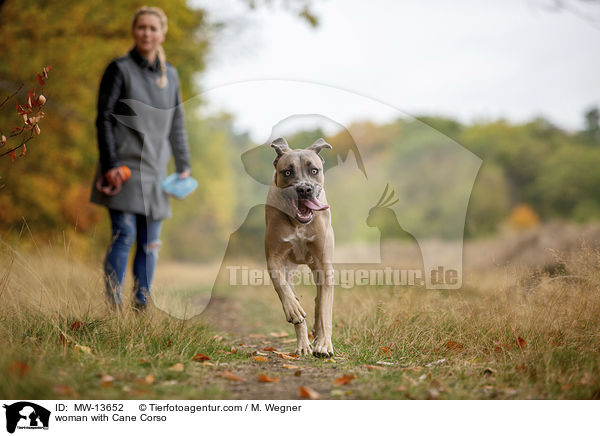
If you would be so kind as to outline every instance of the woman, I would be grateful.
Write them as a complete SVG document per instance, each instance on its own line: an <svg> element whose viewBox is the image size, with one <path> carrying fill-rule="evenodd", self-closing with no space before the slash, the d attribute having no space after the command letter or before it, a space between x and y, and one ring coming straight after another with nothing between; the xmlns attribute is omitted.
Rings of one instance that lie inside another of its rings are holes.
<svg viewBox="0 0 600 436"><path fill-rule="evenodd" d="M190 175L189 152L185 132L177 72L166 60L162 46L167 30L167 18L161 9L154 7L142 7L135 12L132 23L132 33L135 45L128 54L112 61L106 69L100 85L96 125L100 158L98 175L92 191L91 202L107 206L112 226L112 239L104 264L107 297L116 307L121 307L123 284L131 246L136 239L136 250L133 264L134 284L134 308L144 310L148 303L153 275L158 253L161 222L171 214L168 195L161 189L161 183L166 176L166 168L172 152L180 179Z"/></svg>

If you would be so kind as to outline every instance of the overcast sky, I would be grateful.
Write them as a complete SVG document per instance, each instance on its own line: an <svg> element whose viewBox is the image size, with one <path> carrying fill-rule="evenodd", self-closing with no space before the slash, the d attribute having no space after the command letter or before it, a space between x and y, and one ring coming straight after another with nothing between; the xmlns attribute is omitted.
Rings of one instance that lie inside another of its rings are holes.
<svg viewBox="0 0 600 436"><path fill-rule="evenodd" d="M200 78L203 89L208 90L209 108L214 111L225 110L235 114L238 128L250 131L255 139L273 124L273 117L252 92L246 95L239 85L234 92L214 92L230 84L259 79L292 79L333 86L384 102L410 115L444 115L468 122L502 117L518 122L542 115L561 127L575 129L582 127L583 110L600 103L600 12L596 6L583 10L578 0L572 0L573 10L553 11L549 9L550 0L375 1L345 0L314 0L313 9L320 20L319 28L313 29L289 11L264 6L255 11L249 11L241 0L195 1L209 10L213 20L224 19L231 25L217 40L206 70ZM347 123L361 116L349 107L338 122ZM314 113L328 113L327 105L336 106L336 101L320 102ZM300 92L285 94L285 100L292 102L303 97ZM363 116L383 122L384 115L374 112Z"/></svg>

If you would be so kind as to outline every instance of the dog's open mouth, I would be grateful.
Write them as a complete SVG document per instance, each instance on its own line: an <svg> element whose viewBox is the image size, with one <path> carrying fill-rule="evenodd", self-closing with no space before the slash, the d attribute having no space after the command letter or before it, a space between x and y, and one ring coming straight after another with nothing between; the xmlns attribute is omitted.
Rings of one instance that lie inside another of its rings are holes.
<svg viewBox="0 0 600 436"><path fill-rule="evenodd" d="M295 214L295 219L299 222L303 224L309 223L313 219L314 211L318 211L328 209L329 205L326 204L319 201L316 197L313 197L308 199L292 199L288 200L291 207Z"/></svg>

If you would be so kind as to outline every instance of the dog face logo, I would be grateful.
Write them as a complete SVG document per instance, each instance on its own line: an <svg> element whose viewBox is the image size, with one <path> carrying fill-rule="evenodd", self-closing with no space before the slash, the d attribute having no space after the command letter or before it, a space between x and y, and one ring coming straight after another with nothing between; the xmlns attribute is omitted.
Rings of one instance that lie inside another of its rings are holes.
<svg viewBox="0 0 600 436"><path fill-rule="evenodd" d="M318 154L323 148L333 148L321 138L307 149L295 150L290 149L285 138L278 138L271 143L277 154L273 163L275 167L274 184L286 202L285 206L282 210L302 224L307 224L312 221L315 211L321 211L329 208L321 194L324 182L324 175L323 160Z"/></svg>
<svg viewBox="0 0 600 436"><path fill-rule="evenodd" d="M34 403L22 401L8 405L2 405L6 410L6 428L9 433L14 433L17 428L22 429L48 429L50 416L51 412L48 410Z"/></svg>

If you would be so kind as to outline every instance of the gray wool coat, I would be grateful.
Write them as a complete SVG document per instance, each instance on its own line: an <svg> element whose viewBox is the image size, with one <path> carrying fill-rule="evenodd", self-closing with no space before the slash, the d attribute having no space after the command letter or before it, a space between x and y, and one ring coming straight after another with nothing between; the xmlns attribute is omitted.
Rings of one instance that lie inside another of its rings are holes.
<svg viewBox="0 0 600 436"><path fill-rule="evenodd" d="M156 80L160 75L158 59L151 65L134 48L125 56L116 59L109 64L102 78L98 99L97 134L100 159L96 175L94 179L90 201L112 209L144 215L154 220L161 220L171 216L169 197L162 189L161 183L167 175L167 167L170 157L174 157L177 173L190 168L188 143L185 132L178 77L175 68L167 63L167 86L160 88L156 85ZM113 196L108 196L97 190L95 184L98 175L121 165L129 166L132 177L124 183L121 191Z"/></svg>

